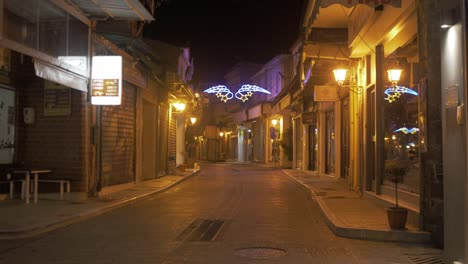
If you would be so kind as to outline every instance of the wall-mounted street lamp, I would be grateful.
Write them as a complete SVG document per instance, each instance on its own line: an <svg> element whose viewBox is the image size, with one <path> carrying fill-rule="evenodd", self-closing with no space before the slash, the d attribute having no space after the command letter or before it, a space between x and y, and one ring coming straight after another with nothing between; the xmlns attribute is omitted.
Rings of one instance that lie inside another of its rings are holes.
<svg viewBox="0 0 468 264"><path fill-rule="evenodd" d="M176 110L180 111L181 112L185 110L186 104L179 101L177 102L172 103L172 104Z"/></svg>
<svg viewBox="0 0 468 264"><path fill-rule="evenodd" d="M196 117L191 117L190 120L191 124L194 125L196 123L197 119Z"/></svg>
<svg viewBox="0 0 468 264"><path fill-rule="evenodd" d="M334 76L337 83L340 87L346 87L350 89L348 90L354 93L359 94L362 92L362 86L357 85L357 84L354 79L356 78L351 78L351 80L349 84L345 85L345 82L348 70L344 68L339 68L334 70L333 69ZM355 74L353 69L353 75Z"/></svg>
<svg viewBox="0 0 468 264"><path fill-rule="evenodd" d="M387 69L388 77L389 81L392 83L393 87L396 87L398 82L400 79L402 70L397 68L393 68L388 70Z"/></svg>
<svg viewBox="0 0 468 264"><path fill-rule="evenodd" d="M220 132L219 134L221 138L222 137L224 136L224 132Z"/></svg>
<svg viewBox="0 0 468 264"><path fill-rule="evenodd" d="M275 126L278 124L278 120L276 119L272 119L272 125Z"/></svg>

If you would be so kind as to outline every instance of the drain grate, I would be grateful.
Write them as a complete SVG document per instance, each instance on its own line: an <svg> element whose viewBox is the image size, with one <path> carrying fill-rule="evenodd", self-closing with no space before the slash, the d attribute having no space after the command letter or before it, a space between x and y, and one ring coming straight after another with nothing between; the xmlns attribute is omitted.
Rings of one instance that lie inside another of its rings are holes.
<svg viewBox="0 0 468 264"><path fill-rule="evenodd" d="M325 196L328 194L325 192L320 192L316 191L315 193L314 191L315 196Z"/></svg>
<svg viewBox="0 0 468 264"><path fill-rule="evenodd" d="M312 256L317 257L349 257L353 256L352 252L347 248L334 247L330 247L328 248L310 248L306 249L308 253Z"/></svg>
<svg viewBox="0 0 468 264"><path fill-rule="evenodd" d="M284 256L288 253L285 250L277 248L263 247L253 247L251 248L245 248L237 249L234 254L236 256L247 258L256 259L268 259L277 258L283 256Z"/></svg>
<svg viewBox="0 0 468 264"><path fill-rule="evenodd" d="M411 264L443 264L445 263L442 259L441 257L433 256L408 256L408 260L409 260Z"/></svg>
<svg viewBox="0 0 468 264"><path fill-rule="evenodd" d="M226 220L216 219L202 219L198 218L192 222L176 239L178 241L210 241L214 240L219 232L223 226Z"/></svg>
<svg viewBox="0 0 468 264"><path fill-rule="evenodd" d="M344 196L331 196L327 197L327 199L343 199L346 197Z"/></svg>

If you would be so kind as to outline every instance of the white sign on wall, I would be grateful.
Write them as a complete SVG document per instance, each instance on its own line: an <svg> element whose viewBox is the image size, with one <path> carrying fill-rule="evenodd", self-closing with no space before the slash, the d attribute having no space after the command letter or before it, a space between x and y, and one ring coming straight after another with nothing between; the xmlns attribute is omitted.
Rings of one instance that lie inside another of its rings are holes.
<svg viewBox="0 0 468 264"><path fill-rule="evenodd" d="M95 105L121 105L122 87L122 56L93 56L92 60L91 83L91 103Z"/></svg>

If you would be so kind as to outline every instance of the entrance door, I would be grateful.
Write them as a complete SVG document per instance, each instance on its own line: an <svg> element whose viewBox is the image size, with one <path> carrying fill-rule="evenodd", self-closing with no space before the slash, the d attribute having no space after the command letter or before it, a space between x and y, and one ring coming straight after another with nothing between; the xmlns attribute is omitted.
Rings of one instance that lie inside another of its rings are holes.
<svg viewBox="0 0 468 264"><path fill-rule="evenodd" d="M367 155L366 159L367 163L366 170L366 190L376 191L375 186L375 177L376 167L375 163L376 147L376 115L375 111L376 103L376 96L375 87L368 89L367 96L368 100L367 111L367 140L368 144L367 149Z"/></svg>
<svg viewBox="0 0 468 264"><path fill-rule="evenodd" d="M325 113L326 130L325 133L326 133L325 137L326 143L325 141L326 147L326 160L325 173L328 174L334 174L335 172L335 118L334 111L329 111Z"/></svg>
<svg viewBox="0 0 468 264"><path fill-rule="evenodd" d="M143 179L153 179L157 176L155 174L156 170L156 148L155 143L156 145L155 116L155 112L154 105L147 101L143 99L143 108L142 147L142 175Z"/></svg>
<svg viewBox="0 0 468 264"><path fill-rule="evenodd" d="M168 107L160 103L158 111L158 126L157 151L156 151L158 158L157 166L158 176L162 176L167 174L168 166L168 129L169 131L168 122L168 117L169 113L168 112Z"/></svg>
<svg viewBox="0 0 468 264"><path fill-rule="evenodd" d="M318 169L318 158L317 160L318 152L318 130L317 125L315 122L314 124L310 124L308 127L309 143L308 147L309 155L309 166L308 170L315 171Z"/></svg>
<svg viewBox="0 0 468 264"><path fill-rule="evenodd" d="M349 115L349 97L347 97L343 100L341 112L342 112L342 130L341 128L342 136L341 152L342 158L341 177L345 179L349 178L350 168L350 149L349 145L350 137L350 129L349 122L350 124Z"/></svg>
<svg viewBox="0 0 468 264"><path fill-rule="evenodd" d="M295 168L299 168L302 169L302 159L303 143L302 122L301 118L299 118L294 120L294 130L295 142L294 140L295 148L295 153L296 161Z"/></svg>

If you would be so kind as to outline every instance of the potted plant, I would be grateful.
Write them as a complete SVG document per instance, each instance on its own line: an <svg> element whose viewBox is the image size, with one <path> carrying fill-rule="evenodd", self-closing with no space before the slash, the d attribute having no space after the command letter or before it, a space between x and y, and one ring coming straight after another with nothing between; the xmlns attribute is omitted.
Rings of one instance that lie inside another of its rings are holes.
<svg viewBox="0 0 468 264"><path fill-rule="evenodd" d="M410 161L398 160L387 160L385 163L385 175L386 179L394 184L395 190L395 206L386 209L390 228L395 229L403 229L405 228L408 211L407 209L399 206L398 201L398 185L404 182L405 177L410 165Z"/></svg>
<svg viewBox="0 0 468 264"><path fill-rule="evenodd" d="M282 138L279 143L280 143L280 145L283 149L288 161L292 161L293 157L293 131L291 127L289 128L286 129L286 130L283 134Z"/></svg>

